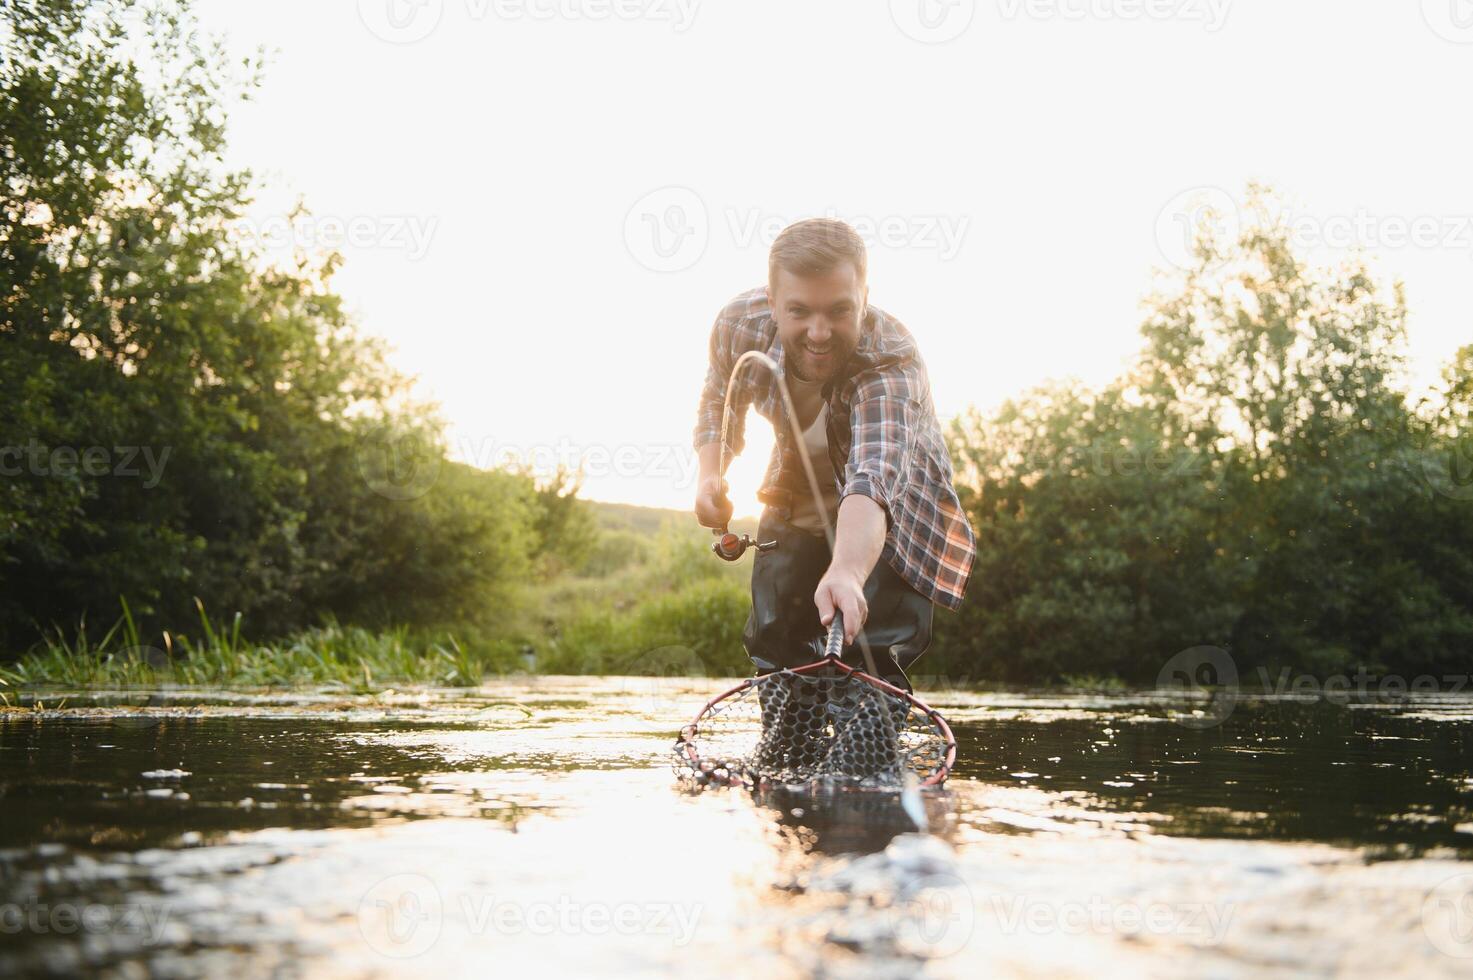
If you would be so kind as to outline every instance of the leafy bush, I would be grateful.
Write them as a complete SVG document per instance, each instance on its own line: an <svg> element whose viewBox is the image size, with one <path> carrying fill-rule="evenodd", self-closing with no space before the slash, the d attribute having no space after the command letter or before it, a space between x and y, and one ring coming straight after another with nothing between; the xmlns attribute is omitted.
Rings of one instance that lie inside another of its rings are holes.
<svg viewBox="0 0 1473 980"><path fill-rule="evenodd" d="M575 610L558 622L554 633L539 651L538 669L553 673L609 673L622 674L669 673L673 665L696 675L727 676L749 673L752 668L741 646L741 633L749 607L748 593L741 583L727 578L708 578L640 603L622 612L605 605L588 606Z"/></svg>
<svg viewBox="0 0 1473 980"><path fill-rule="evenodd" d="M1241 671L1290 667L1307 672L1463 673L1473 637L1473 509L1468 505L1473 357L1466 350L1448 370L1441 403L1412 406L1398 387L1407 312L1399 290L1388 296L1360 266L1316 274L1292 255L1286 229L1272 221L1265 192L1257 191L1255 216L1236 243L1199 242L1198 263L1176 290L1154 297L1143 331L1147 347L1128 374L1099 392L1068 384L1040 389L985 420L975 412L956 423L951 437L963 500L978 530L979 551L967 603L957 616L938 616L937 659L954 675L1007 680L1050 680L1069 675L1120 676L1147 683L1173 654L1199 644L1228 648Z"/></svg>

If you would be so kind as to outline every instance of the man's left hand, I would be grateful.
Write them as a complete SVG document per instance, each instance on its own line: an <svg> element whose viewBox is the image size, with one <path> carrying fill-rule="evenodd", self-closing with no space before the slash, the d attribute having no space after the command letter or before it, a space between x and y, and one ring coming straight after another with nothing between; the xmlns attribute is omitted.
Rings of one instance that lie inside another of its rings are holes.
<svg viewBox="0 0 1473 980"><path fill-rule="evenodd" d="M837 566L831 566L820 581L814 595L814 600L819 612L822 624L827 627L831 624L835 608L843 613L844 640L846 644L853 643L867 618L868 609L863 590L863 579L855 573Z"/></svg>

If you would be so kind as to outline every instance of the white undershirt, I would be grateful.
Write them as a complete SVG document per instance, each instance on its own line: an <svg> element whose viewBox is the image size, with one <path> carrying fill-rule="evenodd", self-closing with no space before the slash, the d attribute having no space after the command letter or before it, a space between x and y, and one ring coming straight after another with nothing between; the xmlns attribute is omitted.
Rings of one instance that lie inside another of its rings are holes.
<svg viewBox="0 0 1473 980"><path fill-rule="evenodd" d="M829 458L826 425L829 413L827 404L823 403L814 419L803 433L803 450L807 453L824 498L824 505L831 523L836 519L838 491L832 464ZM797 479L797 488L793 492L793 503L790 521L793 525L816 534L823 534L824 526L812 499L813 495L804 473Z"/></svg>

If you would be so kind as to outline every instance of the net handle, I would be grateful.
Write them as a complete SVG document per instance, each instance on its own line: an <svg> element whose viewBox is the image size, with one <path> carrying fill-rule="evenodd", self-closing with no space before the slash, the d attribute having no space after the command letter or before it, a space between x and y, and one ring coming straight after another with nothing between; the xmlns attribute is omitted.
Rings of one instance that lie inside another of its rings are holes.
<svg viewBox="0 0 1473 980"><path fill-rule="evenodd" d="M824 655L826 659L838 660L841 654L844 636L843 623L843 613L835 608L828 632Z"/></svg>

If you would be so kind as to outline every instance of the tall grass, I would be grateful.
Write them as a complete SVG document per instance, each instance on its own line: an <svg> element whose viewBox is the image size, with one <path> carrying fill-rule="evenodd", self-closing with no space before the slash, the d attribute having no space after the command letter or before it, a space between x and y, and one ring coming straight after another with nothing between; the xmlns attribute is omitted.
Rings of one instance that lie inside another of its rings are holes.
<svg viewBox="0 0 1473 980"><path fill-rule="evenodd" d="M247 641L240 615L217 623L196 600L198 622L188 631L143 638L125 600L119 620L94 641L84 620L69 637L57 630L14 664L0 667L0 684L86 688L159 686L254 687L342 686L352 690L371 690L394 684L473 686L490 677L532 669L546 673L579 673L732 675L750 670L739 640L748 607L745 565L731 567L709 555L705 539L676 528L666 528L624 566L612 561L596 576L566 576L527 590L508 627L491 636L478 627L372 630L331 621L273 643Z"/></svg>
<svg viewBox="0 0 1473 980"><path fill-rule="evenodd" d="M84 625L72 640L57 634L13 665L0 668L0 679L8 684L78 687L134 687L167 684L218 687L285 687L335 685L355 690L376 689L393 682L462 686L479 684L487 675L507 672L519 659L508 644L479 640L470 644L452 632L416 632L404 627L377 631L330 622L275 643L251 643L242 638L239 616L226 628L213 622L200 606L198 637L162 635L158 644L139 643L126 615L95 644L88 639Z"/></svg>

